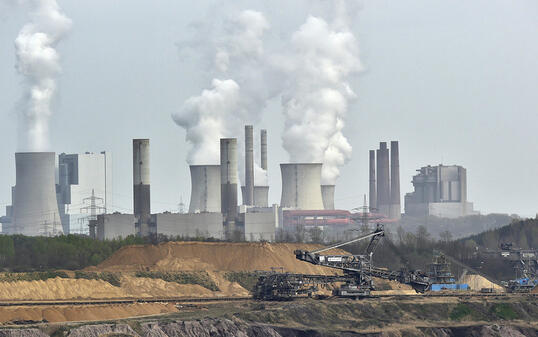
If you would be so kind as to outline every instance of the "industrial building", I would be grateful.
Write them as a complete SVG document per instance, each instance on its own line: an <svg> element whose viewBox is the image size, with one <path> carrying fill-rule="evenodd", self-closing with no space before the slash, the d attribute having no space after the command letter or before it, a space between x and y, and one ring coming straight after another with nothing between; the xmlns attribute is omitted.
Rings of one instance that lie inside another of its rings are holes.
<svg viewBox="0 0 538 337"><path fill-rule="evenodd" d="M57 196L60 215L62 222L63 232L67 234L71 233L88 234L88 225L90 220L96 220L98 214L106 213L108 205L112 203L112 159L110 153L104 151L99 153L67 154L63 153L58 156L58 173Z"/></svg>
<svg viewBox="0 0 538 337"><path fill-rule="evenodd" d="M400 183L399 164L399 145L398 141L391 141L391 147L389 152L386 142L380 142L380 147L376 150L370 150L369 155L369 202L371 210L379 213L391 219L400 219L401 215Z"/></svg>
<svg viewBox="0 0 538 337"><path fill-rule="evenodd" d="M467 173L465 168L456 165L446 166L441 164L437 166L425 166L418 170L418 174L414 176L412 181L414 188L414 192L405 194L405 214L411 216L425 216L430 215L448 218L455 218L479 213L473 210L473 203L467 201Z"/></svg>

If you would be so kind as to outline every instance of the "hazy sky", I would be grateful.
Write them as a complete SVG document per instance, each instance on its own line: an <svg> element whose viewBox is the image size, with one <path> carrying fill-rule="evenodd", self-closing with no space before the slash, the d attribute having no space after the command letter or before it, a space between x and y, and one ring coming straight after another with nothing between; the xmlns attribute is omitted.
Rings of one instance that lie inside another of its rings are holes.
<svg viewBox="0 0 538 337"><path fill-rule="evenodd" d="M411 178L419 167L429 164L457 164L468 168L468 197L482 213L500 212L534 216L538 209L538 2L534 0L457 0L451 1L415 0L399 1L366 0L358 2L359 11L351 25L358 42L364 71L350 81L358 98L350 104L344 133L353 148L352 160L342 168L337 184L335 201L338 208L352 208L360 205L368 187L368 150L376 148L380 141L399 140L402 201L404 193L412 191ZM113 156L114 197L113 208L126 212L132 209L132 138L151 138L152 211L177 210L180 196L189 207L190 179L186 158L189 146L185 141L185 131L174 123L171 117L188 97L196 95L209 86L212 77L198 60L178 52L177 44L193 36L190 23L198 21L208 23L244 9L263 11L271 26L269 33L272 41L285 40L305 22L309 15L324 16L329 2L289 1L232 1L219 1L59 0L61 8L73 21L72 30L58 47L63 69L50 125L52 150L60 153L111 151ZM14 153L17 149L16 110L22 94L22 79L15 69L14 39L28 19L25 8L0 2L0 208L11 203L10 188L15 182ZM280 163L289 160L280 140L284 123L279 97L268 103L261 123L254 128L268 128L270 203L280 201Z"/></svg>

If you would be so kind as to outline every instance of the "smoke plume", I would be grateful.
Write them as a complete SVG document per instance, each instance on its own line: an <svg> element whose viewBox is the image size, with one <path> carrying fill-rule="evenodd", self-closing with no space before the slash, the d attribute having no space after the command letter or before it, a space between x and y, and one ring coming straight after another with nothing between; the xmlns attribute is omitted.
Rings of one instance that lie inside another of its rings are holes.
<svg viewBox="0 0 538 337"><path fill-rule="evenodd" d="M55 0L31 0L27 3L31 6L30 17L31 21L23 26L15 41L17 63L16 68L19 73L25 77L27 88L24 100L24 106L19 116L19 148L23 151L44 151L49 149L49 131L48 122L51 115L51 102L56 91L56 79L61 71L59 54L55 48L58 43L71 28L72 21L64 15Z"/></svg>
<svg viewBox="0 0 538 337"><path fill-rule="evenodd" d="M356 39L347 26L345 18L338 16L331 25L321 18L311 16L293 35L291 41L291 53L283 58L289 81L289 86L282 96L282 104L285 117L285 128L282 138L284 147L288 153L292 162L323 162L322 184L334 184L340 173L340 168L350 159L352 148L343 133L349 101L356 96L347 81L350 75L361 70Z"/></svg>
<svg viewBox="0 0 538 337"><path fill-rule="evenodd" d="M210 71L213 77L210 88L204 89L200 95L191 97L186 100L180 110L172 115L173 120L186 131L186 139L192 146L189 152L187 160L190 164L213 164L219 162L219 138L228 137L242 137L244 133L243 128L244 124L255 124L259 122L263 108L270 93L263 85L265 73L262 69L264 64L263 34L270 27L262 13L251 10L244 10L224 21L219 29L209 29L205 27L197 27L205 33L216 32L216 36L204 37L207 41L203 44L197 37L194 42L182 44L181 48L187 47L203 58L207 57L208 49L212 53ZM265 180L265 174L256 174L257 179ZM239 165L240 171L240 176L244 176L243 165ZM208 48L208 44L215 48Z"/></svg>

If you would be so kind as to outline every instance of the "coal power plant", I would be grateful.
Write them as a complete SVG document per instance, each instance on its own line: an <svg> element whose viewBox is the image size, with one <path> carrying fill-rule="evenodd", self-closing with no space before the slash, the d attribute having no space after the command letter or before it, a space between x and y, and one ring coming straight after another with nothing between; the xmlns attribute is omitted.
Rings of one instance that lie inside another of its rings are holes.
<svg viewBox="0 0 538 337"><path fill-rule="evenodd" d="M239 143L237 137L217 139L219 155L214 162L189 165L190 175L190 202L186 212L151 213L150 156L150 139L132 139L133 214L109 211L112 195L106 188L111 185L110 158L106 151L99 154L61 154L55 169L56 155L51 152L16 153L16 185L12 187L13 205L6 206L6 215L0 218L3 233L39 236L51 236L69 232L88 235L101 240L115 239L132 235L144 237L158 235L173 237L243 241L274 241L277 236L315 229L321 230L326 239L336 238L361 223L361 214L339 209L335 203L336 184L322 184L323 162L280 163L281 185L281 196L279 204L269 202L268 167L268 137L266 129L259 130L259 148L254 147L255 130L253 125L245 125L244 130L244 144ZM413 179L414 192L406 194L405 214L412 216L435 215L445 217L456 217L475 214L472 203L467 201L467 175L463 166L422 167ZM369 215L377 221L397 221L401 216L399 152L399 142L380 142L378 149L369 151ZM77 201L81 203L89 202L76 211L72 206ZM82 189L92 192L85 198ZM80 229L74 228L74 218L79 224ZM238 174L244 166L244 175ZM89 213L80 217L77 213Z"/></svg>

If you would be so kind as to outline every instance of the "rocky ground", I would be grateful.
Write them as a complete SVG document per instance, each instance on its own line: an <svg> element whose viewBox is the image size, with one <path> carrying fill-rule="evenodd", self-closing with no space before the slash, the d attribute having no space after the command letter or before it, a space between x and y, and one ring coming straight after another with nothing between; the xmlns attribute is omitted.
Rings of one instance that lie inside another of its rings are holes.
<svg viewBox="0 0 538 337"><path fill-rule="evenodd" d="M288 302L257 302L253 301L201 303L177 305L178 312L159 316L103 322L52 324L28 324L18 327L12 325L0 328L0 336L40 337L81 336L99 337L126 336L149 337L204 336L218 337L223 336L285 337L300 336L382 336L387 337L420 336L453 337L466 336L506 336L511 337L538 336L538 299L531 297L500 297L487 299L461 298L440 298L406 299L382 298L357 301L345 300L313 300L307 299Z"/></svg>

